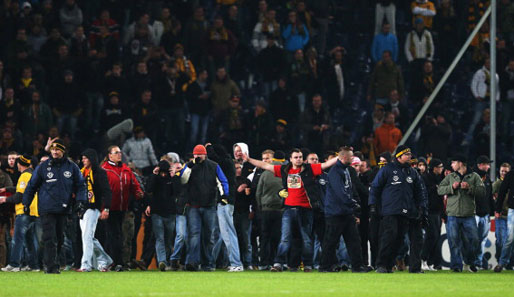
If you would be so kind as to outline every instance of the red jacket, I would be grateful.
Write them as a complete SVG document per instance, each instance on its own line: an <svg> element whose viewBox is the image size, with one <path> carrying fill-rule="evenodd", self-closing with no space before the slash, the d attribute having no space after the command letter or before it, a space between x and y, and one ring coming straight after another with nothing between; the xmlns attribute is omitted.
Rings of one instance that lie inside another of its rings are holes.
<svg viewBox="0 0 514 297"><path fill-rule="evenodd" d="M106 171L109 183L112 193L111 210L116 211L124 211L128 210L129 200L130 193L138 199L142 198L143 193L139 183L131 169L125 164L117 165L111 161L107 161L102 164L102 168Z"/></svg>

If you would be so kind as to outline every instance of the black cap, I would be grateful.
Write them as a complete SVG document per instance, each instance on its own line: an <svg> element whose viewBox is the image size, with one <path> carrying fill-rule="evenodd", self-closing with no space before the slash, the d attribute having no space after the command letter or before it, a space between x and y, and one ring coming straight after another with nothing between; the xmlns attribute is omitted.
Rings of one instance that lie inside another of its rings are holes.
<svg viewBox="0 0 514 297"><path fill-rule="evenodd" d="M434 159L431 159L429 166L431 170L443 164L441 160L436 158L432 158Z"/></svg>
<svg viewBox="0 0 514 297"><path fill-rule="evenodd" d="M493 163L493 161L489 159L489 157L485 155L481 155L477 158L476 163L477 164L488 164Z"/></svg>
<svg viewBox="0 0 514 297"><path fill-rule="evenodd" d="M464 155L460 154L458 154L454 156L451 159L451 161L457 161L461 162L465 164L467 164L467 159Z"/></svg>
<svg viewBox="0 0 514 297"><path fill-rule="evenodd" d="M403 154L411 152L410 148L408 146L404 145L399 145L396 149L395 153L395 157L398 158L402 156Z"/></svg>

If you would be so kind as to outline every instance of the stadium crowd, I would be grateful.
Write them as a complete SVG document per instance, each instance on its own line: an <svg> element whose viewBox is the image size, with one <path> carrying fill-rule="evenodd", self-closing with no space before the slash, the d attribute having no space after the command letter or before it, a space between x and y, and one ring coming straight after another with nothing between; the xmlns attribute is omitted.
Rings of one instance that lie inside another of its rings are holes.
<svg viewBox="0 0 514 297"><path fill-rule="evenodd" d="M351 270L355 272L405 270L415 273L442 268L439 242L442 224L446 224L453 271L489 269L484 250L491 222L490 217L495 215L498 271L511 267L514 218L512 188L512 114L514 107L514 2L503 0L498 3L497 74L490 73L489 26L486 22L406 146L397 146L412 119L430 95L465 38L476 25L489 4L483 0L349 1L326 0L256 1L219 0L175 1L19 1L5 0L0 9L0 124L3 130L0 139L0 265L3 271L31 270L58 273L62 267L79 271L147 269L155 256L159 270L211 270L223 266L236 273L245 269L323 271ZM492 74L498 77L498 148L499 180L490 180L489 139L490 131L488 102ZM136 240L143 224L145 230L141 257L137 257Z"/></svg>

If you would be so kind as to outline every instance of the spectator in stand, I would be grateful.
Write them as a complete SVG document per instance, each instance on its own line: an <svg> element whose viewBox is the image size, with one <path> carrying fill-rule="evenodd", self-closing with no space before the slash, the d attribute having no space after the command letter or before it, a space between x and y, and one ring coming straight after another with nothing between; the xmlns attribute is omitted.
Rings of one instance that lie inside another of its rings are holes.
<svg viewBox="0 0 514 297"><path fill-rule="evenodd" d="M206 35L205 48L208 60L210 73L213 76L217 68L218 67L222 66L226 69L230 69L231 57L235 52L237 43L237 41L233 33L224 26L224 22L222 16L218 15L215 18L212 26L207 30Z"/></svg>
<svg viewBox="0 0 514 297"><path fill-rule="evenodd" d="M138 61L151 55L154 48L153 37L150 33L149 25L138 23L135 26L135 32L133 38L129 40L127 44L123 47L123 55L125 60L125 64L131 66Z"/></svg>
<svg viewBox="0 0 514 297"><path fill-rule="evenodd" d="M236 48L243 47L247 47L248 40L247 42L246 32L243 27L243 23L241 19L241 15L239 14L239 10L237 5L231 5L228 10L224 22L226 27L234 36L236 40Z"/></svg>
<svg viewBox="0 0 514 297"><path fill-rule="evenodd" d="M375 145L377 149L377 153L380 154L384 152L388 152L392 153L398 145L398 144L402 137L402 132L395 125L395 115L391 112L386 112L384 122L380 127L375 130Z"/></svg>
<svg viewBox="0 0 514 297"><path fill-rule="evenodd" d="M328 99L328 104L330 108L345 107L342 103L344 98L345 92L345 84L343 64L343 58L347 51L342 46L337 46L330 51L331 60L327 65L324 70L323 76L325 81L324 86L326 90Z"/></svg>
<svg viewBox="0 0 514 297"><path fill-rule="evenodd" d="M110 94L111 92L115 92L118 94L119 98L123 99L124 103L129 105L133 103L134 98L131 96L135 95L130 93L130 85L128 80L123 72L123 65L119 62L113 62L110 68L105 74L104 85L103 89L105 94Z"/></svg>
<svg viewBox="0 0 514 297"><path fill-rule="evenodd" d="M298 50L303 50L309 41L309 32L306 26L299 20L295 11L290 11L288 14L288 23L284 28L282 32L282 36L284 40L284 48L291 56Z"/></svg>
<svg viewBox="0 0 514 297"><path fill-rule="evenodd" d="M180 44L176 44L174 48L173 57L177 68L180 73L185 73L189 80L188 82L181 86L182 90L185 92L190 84L194 82L197 78L197 74L194 66L190 59L184 54L184 47Z"/></svg>
<svg viewBox="0 0 514 297"><path fill-rule="evenodd" d="M277 82L286 66L286 61L285 57L284 50L277 46L275 36L271 33L266 34L267 41L266 46L260 51L257 57L257 68L260 73L262 77L264 90L263 91L264 99L269 103L271 93L277 88Z"/></svg>
<svg viewBox="0 0 514 297"><path fill-rule="evenodd" d="M426 29L422 19L418 17L415 22L414 29L408 33L405 40L405 44L404 49L407 60L410 64L410 68L411 76L417 75L423 64L426 60L431 61L433 60L435 50L431 32Z"/></svg>
<svg viewBox="0 0 514 297"><path fill-rule="evenodd" d="M330 114L326 106L323 105L321 94L315 94L312 98L311 106L302 114L300 122L302 126L304 141L305 146L312 148L314 152L320 154L328 147L330 139L330 130L332 127L332 122Z"/></svg>
<svg viewBox="0 0 514 297"><path fill-rule="evenodd" d="M148 175L158 163L155 154L152 144L151 140L146 137L145 130L139 126L134 128L133 137L127 140L123 145L122 150L129 163L133 163L137 169L142 171L144 175Z"/></svg>
<svg viewBox="0 0 514 297"><path fill-rule="evenodd" d="M307 92L308 84L310 77L310 69L305 60L303 50L299 49L294 52L294 58L293 62L289 66L289 78L288 80L292 94L298 97L299 111L302 112L305 110Z"/></svg>
<svg viewBox="0 0 514 297"><path fill-rule="evenodd" d="M276 150L285 151L291 148L292 139L290 133L288 129L288 122L283 119L278 119L276 122L275 126L275 130L273 134L271 136L270 143L270 147Z"/></svg>
<svg viewBox="0 0 514 297"><path fill-rule="evenodd" d="M253 36L251 42L254 49L258 54L262 50L270 47L270 43L273 43L275 46L280 47L280 37L281 33L280 28L280 24L276 20L276 11L273 9L269 9L266 13L262 21L258 22L255 26L253 30Z"/></svg>
<svg viewBox="0 0 514 297"><path fill-rule="evenodd" d="M7 264L7 243L5 234L10 228L10 222L12 217L14 213L14 208L12 204L0 204L0 236L0 254L0 268L4 268ZM13 187L13 182L7 173L0 168L0 194L4 194L7 188ZM0 198L1 203L4 198Z"/></svg>
<svg viewBox="0 0 514 297"><path fill-rule="evenodd" d="M41 95L39 91L35 90L31 95L32 103L28 105L23 108L23 114L24 116L21 127L22 131L25 136L33 137L39 132L46 133L49 129L53 123L52 111L49 106L45 103L41 101Z"/></svg>
<svg viewBox="0 0 514 297"><path fill-rule="evenodd" d="M400 98L397 90L392 90L389 96L389 102L385 108L386 110L392 112L395 116L396 123L398 128L402 131L406 131L409 126L410 114L408 108L405 104L400 101Z"/></svg>
<svg viewBox="0 0 514 297"><path fill-rule="evenodd" d="M422 136L421 138L424 142L423 146L426 154L432 154L433 158L438 158L442 160L446 160L448 158L448 154L451 134L452 134L452 128L446 120L446 116L442 113L438 113L435 117L427 116L425 125L422 128Z"/></svg>
<svg viewBox="0 0 514 297"><path fill-rule="evenodd" d="M375 35L378 35L381 31L381 29L383 33L383 24L390 24L390 29L393 36L396 35L395 17L396 11L395 0L379 0L376 5L375 12ZM379 59L375 60L378 61Z"/></svg>
<svg viewBox="0 0 514 297"><path fill-rule="evenodd" d="M21 123L22 115L22 108L21 104L19 100L15 95L13 87L6 87L3 98L0 99L0 123L4 123L11 119L14 122L18 125ZM1 92L1 87L0 90Z"/></svg>
<svg viewBox="0 0 514 297"><path fill-rule="evenodd" d="M27 38L27 41L30 47L30 51L31 51L33 55L37 57L43 44L47 41L47 33L45 29L38 25L33 25Z"/></svg>
<svg viewBox="0 0 514 297"><path fill-rule="evenodd" d="M283 77L279 78L277 88L271 93L269 101L269 105L270 111L273 116L275 120L282 119L286 121L287 123L292 124L298 121L296 117L299 112L299 108L298 99L292 92L288 87L287 78Z"/></svg>
<svg viewBox="0 0 514 297"><path fill-rule="evenodd" d="M392 58L394 62L398 61L398 42L397 38L395 34L390 32L391 30L391 24L387 22L384 22L381 27L381 31L374 36L371 49L371 55L373 62L377 63L381 60L383 52L387 50L391 52ZM395 5L391 3L393 6Z"/></svg>
<svg viewBox="0 0 514 297"><path fill-rule="evenodd" d="M78 26L73 33L70 42L70 55L76 60L79 65L78 69L82 69L84 63L86 58L89 53L90 44L85 34L83 26Z"/></svg>
<svg viewBox="0 0 514 297"><path fill-rule="evenodd" d="M455 39L455 24L458 20L454 7L451 0L442 0L436 16L434 22L434 32L437 32L439 41L438 44L438 55L441 59L442 65L444 66L449 65L454 56L456 50L455 46L452 41Z"/></svg>
<svg viewBox="0 0 514 297"><path fill-rule="evenodd" d="M34 90L41 90L44 86L43 82L33 76L33 70L31 66L28 65L24 66L22 71L21 76L17 82L17 90L14 90L20 99L22 105L25 105L31 102L30 101L31 95Z"/></svg>
<svg viewBox="0 0 514 297"><path fill-rule="evenodd" d="M241 93L238 87L234 81L228 76L226 68L222 66L217 69L215 79L211 84L210 88L211 92L211 100L212 108L215 118L221 113L219 112L226 110L229 106L229 100L235 96L239 98Z"/></svg>
<svg viewBox="0 0 514 297"><path fill-rule="evenodd" d="M302 0L299 0L294 2L296 2L296 7L294 8L297 15L298 20L306 26L308 31L312 36L313 28L313 23L310 6L307 10L306 1Z"/></svg>
<svg viewBox="0 0 514 297"><path fill-rule="evenodd" d="M209 91L207 79L208 79L208 72L204 69L198 70L198 77L187 89L186 96L191 116L191 128L188 148L192 146L195 143L205 143L207 138L207 132L210 119L209 115L210 107L210 100L211 92Z"/></svg>
<svg viewBox="0 0 514 297"><path fill-rule="evenodd" d="M426 60L422 61L422 67L421 64L411 65L417 68L412 68L413 74L412 72L411 79L412 79L411 86L409 94L409 101L416 106L416 111L419 110L428 99L428 98L432 93L438 81L433 72L433 67L432 62ZM440 106L441 104L440 102L438 105L433 105L432 108L436 110L436 106ZM422 71L420 75L420 70Z"/></svg>
<svg viewBox="0 0 514 297"><path fill-rule="evenodd" d="M70 37L75 30L78 26L82 25L83 20L83 16L82 11L78 5L74 0L66 0L64 4L59 11L59 16L62 30L64 37Z"/></svg>
<svg viewBox="0 0 514 297"><path fill-rule="evenodd" d="M152 27L154 33L153 34L155 37L154 44L156 45L160 45L161 43L162 37L163 35L171 30L175 21L174 17L171 15L170 8L168 7L163 7L161 11L161 15L158 19L154 20Z"/></svg>
<svg viewBox="0 0 514 297"><path fill-rule="evenodd" d="M74 73L68 69L64 74L64 78L63 83L59 86L57 88L52 96L53 101L53 113L56 119L60 131L66 131L70 133L72 138L74 137L76 132L79 118L83 111L83 105L85 101L83 95L82 91L74 80Z"/></svg>
<svg viewBox="0 0 514 297"><path fill-rule="evenodd" d="M158 267L160 271L164 271L169 267L167 250L171 245L175 228L176 206L175 195L175 191L180 191L180 177L175 176L176 167L170 167L170 163L165 160L161 160L158 164L158 173L150 176L147 187L147 194L149 198L149 204L144 213L151 218L153 232L156 238L155 245Z"/></svg>
<svg viewBox="0 0 514 297"><path fill-rule="evenodd" d="M437 188L444 177L443 174L444 166L440 159L433 158L429 165L429 169L426 173L422 175L428 194L428 226L426 230L422 254L422 269L432 271L441 270L442 260L441 250L438 245L440 238L442 217L444 214L444 196L439 195L437 192Z"/></svg>
<svg viewBox="0 0 514 297"><path fill-rule="evenodd" d="M469 145L473 137L474 132L476 127L480 120L485 109L488 107L489 103L491 79L490 66L490 60L491 59L487 58L484 63L483 67L475 72L471 84L471 91L474 97L474 114L470 124L469 128L461 145L465 146ZM497 101L499 101L500 97L499 78L498 74L495 74L496 78L496 92L495 96Z"/></svg>
<svg viewBox="0 0 514 297"><path fill-rule="evenodd" d="M425 26L430 29L432 28L433 19L436 14L436 10L434 5L431 1L427 0L416 0L411 3L411 10L413 18L412 20L413 26L414 24L418 18L422 19Z"/></svg>
<svg viewBox="0 0 514 297"><path fill-rule="evenodd" d="M110 17L109 9L103 9L100 13L100 17L93 21L89 35L89 40L91 45L93 46L96 44L97 38L101 38L104 34L102 27L106 28L110 35L111 35L118 41L120 38L119 30L119 26L115 20Z"/></svg>
<svg viewBox="0 0 514 297"><path fill-rule="evenodd" d="M132 117L135 126L141 126L146 133L151 141L156 141L159 128L158 123L156 119L158 116L158 108L156 104L152 101L152 93L149 89L145 89L147 90L142 91L140 101L136 104L134 108L134 112Z"/></svg>
<svg viewBox="0 0 514 297"><path fill-rule="evenodd" d="M108 101L104 107L101 113L101 124L100 126L101 130L105 132L117 124L119 124L130 116L126 110L121 103L120 96L118 92L110 92L108 96Z"/></svg>
<svg viewBox="0 0 514 297"><path fill-rule="evenodd" d="M367 100L370 101L374 98L376 103L384 105L387 103L387 98L392 90L397 89L401 100L404 96L404 83L402 74L400 68L393 62L390 50L387 50L382 53L382 58L376 65L372 73L369 84L367 95Z"/></svg>
<svg viewBox="0 0 514 297"><path fill-rule="evenodd" d="M220 115L218 119L219 123L218 128L221 133L219 137L221 142L227 145L234 143L239 140L246 140L247 136L246 134L248 130L248 118L247 113L242 107L240 103L241 99L237 96L233 96L229 101L229 107L220 113Z"/></svg>
<svg viewBox="0 0 514 297"><path fill-rule="evenodd" d="M107 25L99 25L99 34L92 40L90 40L90 49L95 50L98 57L104 64L111 63L120 59L120 53L119 46L120 48L119 36L115 35L115 33L111 32ZM95 53L90 53L92 56Z"/></svg>
<svg viewBox="0 0 514 297"><path fill-rule="evenodd" d="M125 46L129 45L134 46L129 44L133 39L138 40L138 31L146 32L146 42L155 45L159 45L155 41L155 37L153 28L150 24L150 16L147 12L142 12L139 17L138 20L129 25L127 29L123 38L123 45Z"/></svg>
<svg viewBox="0 0 514 297"><path fill-rule="evenodd" d="M143 60L137 63L136 67L136 71L128 78L131 89L131 94L142 95L144 91L150 91L154 83L153 77L149 74L147 62ZM135 103L140 103L139 101Z"/></svg>
<svg viewBox="0 0 514 297"><path fill-rule="evenodd" d="M101 167L106 171L112 193L111 207L106 226L108 242L106 247L108 254L114 259L114 270L119 272L128 269L124 266L123 259L123 245L122 224L129 205L129 195L133 195L138 199L143 199L143 193L139 183L131 169L126 164L122 163L122 150L117 146L112 146L108 148L108 154L106 160Z"/></svg>
<svg viewBox="0 0 514 297"><path fill-rule="evenodd" d="M273 119L270 114L267 110L266 103L262 100L258 100L255 106L254 114L249 124L248 138L251 147L258 151L263 151L269 144L269 140L274 127L273 126Z"/></svg>
<svg viewBox="0 0 514 297"><path fill-rule="evenodd" d="M508 64L504 70L500 69L500 86L502 105L502 112L501 131L503 131L503 138L508 139L512 143L510 136L510 123L514 116L514 55L509 60Z"/></svg>
<svg viewBox="0 0 514 297"><path fill-rule="evenodd" d="M40 52L40 56L43 60L43 62L47 62L51 59L55 58L57 55L58 51L58 47L61 45L66 44L65 40L61 35L60 29L56 27L53 27L50 31L49 37L45 43L41 46Z"/></svg>
<svg viewBox="0 0 514 297"><path fill-rule="evenodd" d="M204 57L205 53L205 37L209 24L205 17L204 8L199 6L194 9L193 17L186 23L184 30L184 44L186 51L191 57L194 64L198 66L206 66L206 62Z"/></svg>

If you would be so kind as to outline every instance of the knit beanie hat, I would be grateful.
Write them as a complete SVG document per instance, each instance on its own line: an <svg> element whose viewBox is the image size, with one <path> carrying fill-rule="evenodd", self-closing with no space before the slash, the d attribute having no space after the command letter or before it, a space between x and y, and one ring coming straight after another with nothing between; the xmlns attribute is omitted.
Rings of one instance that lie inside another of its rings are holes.
<svg viewBox="0 0 514 297"><path fill-rule="evenodd" d="M207 152L205 146L204 146L200 144L199 144L195 146L193 150L193 154L196 155L207 155Z"/></svg>

